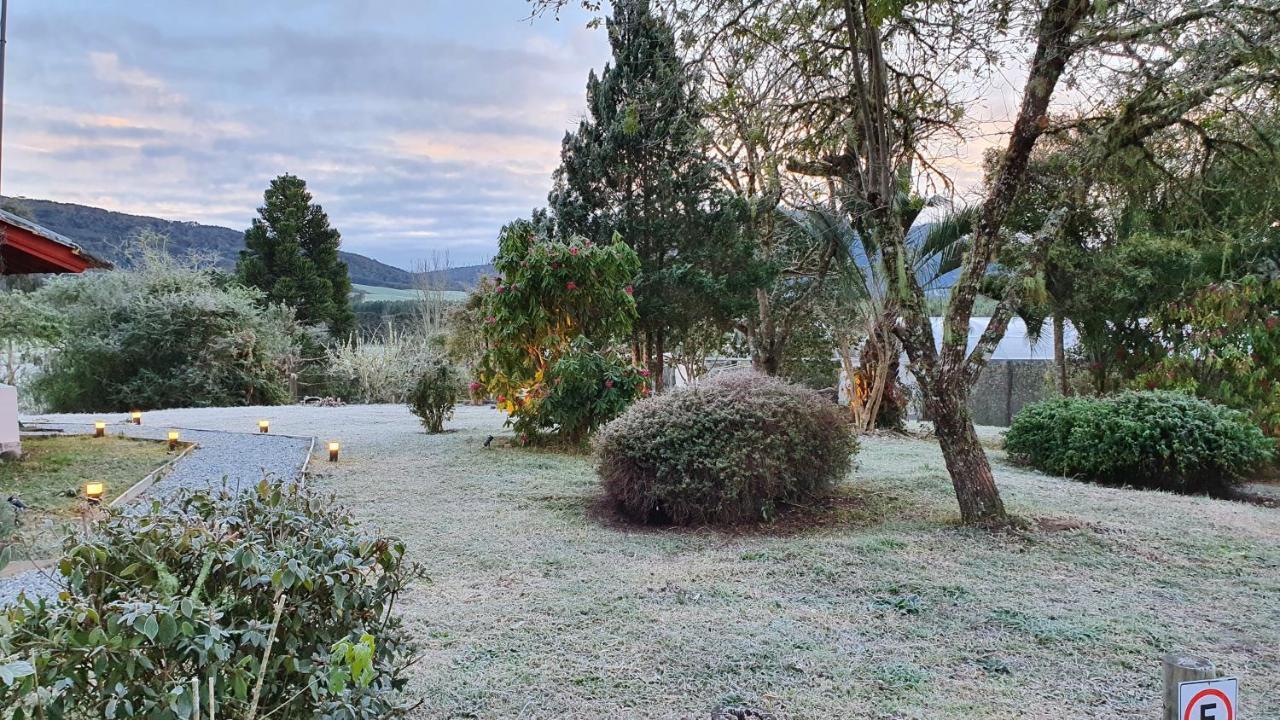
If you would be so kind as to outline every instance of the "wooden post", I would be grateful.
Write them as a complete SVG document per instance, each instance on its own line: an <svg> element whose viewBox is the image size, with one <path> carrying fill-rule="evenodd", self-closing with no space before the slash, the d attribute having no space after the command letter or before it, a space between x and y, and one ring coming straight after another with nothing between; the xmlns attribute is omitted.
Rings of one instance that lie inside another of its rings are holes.
<svg viewBox="0 0 1280 720"><path fill-rule="evenodd" d="M1179 701L1179 683L1216 679L1218 675L1212 662L1203 658L1174 654L1168 654L1162 659L1163 671L1163 694L1164 698L1162 720L1182 720L1177 717Z"/></svg>
<svg viewBox="0 0 1280 720"><path fill-rule="evenodd" d="M290 399L291 403L295 404L299 401L298 390L298 374L295 372L290 372L288 379L288 383Z"/></svg>

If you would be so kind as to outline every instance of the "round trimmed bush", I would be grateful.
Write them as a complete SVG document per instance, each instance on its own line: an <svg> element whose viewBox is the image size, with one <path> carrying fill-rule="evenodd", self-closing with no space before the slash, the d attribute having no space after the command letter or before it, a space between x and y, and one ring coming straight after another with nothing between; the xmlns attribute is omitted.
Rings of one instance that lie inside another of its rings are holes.
<svg viewBox="0 0 1280 720"><path fill-rule="evenodd" d="M639 521L681 524L746 522L774 517L780 503L803 500L827 490L847 473L858 446L838 408L809 389L755 373L731 373L638 402L602 430L598 438L599 473L608 496L626 516Z"/></svg>
<svg viewBox="0 0 1280 720"><path fill-rule="evenodd" d="M1142 391L1101 398L1061 398L1028 405L1015 418L1006 436L1006 450L1014 457L1042 471L1105 484L1128 485L1186 493L1224 494L1274 455L1274 443L1242 413L1186 394L1166 391Z"/></svg>

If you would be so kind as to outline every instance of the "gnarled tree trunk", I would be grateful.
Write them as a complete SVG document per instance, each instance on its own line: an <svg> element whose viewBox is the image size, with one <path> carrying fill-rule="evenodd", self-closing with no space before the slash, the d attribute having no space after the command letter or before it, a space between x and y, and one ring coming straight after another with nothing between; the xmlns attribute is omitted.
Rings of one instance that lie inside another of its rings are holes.
<svg viewBox="0 0 1280 720"><path fill-rule="evenodd" d="M963 521L970 524L999 524L1005 521L1006 513L987 457L978 437L967 407L968 387L938 390L926 394L925 406L934 424L935 430L954 489Z"/></svg>

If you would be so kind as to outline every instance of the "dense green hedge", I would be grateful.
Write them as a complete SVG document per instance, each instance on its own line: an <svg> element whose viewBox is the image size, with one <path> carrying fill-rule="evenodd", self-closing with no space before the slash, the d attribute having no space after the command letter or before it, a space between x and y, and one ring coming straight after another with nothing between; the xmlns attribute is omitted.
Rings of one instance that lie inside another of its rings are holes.
<svg viewBox="0 0 1280 720"><path fill-rule="evenodd" d="M1062 398L1028 405L1015 418L1005 438L1009 454L1045 472L1106 484L1129 485L1189 493L1224 494L1274 454L1274 444L1244 414L1185 394L1164 391L1130 392L1103 398Z"/></svg>
<svg viewBox="0 0 1280 720"><path fill-rule="evenodd" d="M857 445L837 407L810 390L773 378L752 374L728 374L704 381L695 388L678 389L638 402L601 431L599 439L599 472L607 494L624 514L639 521L683 524L732 523L771 518L784 502L809 500L845 477Z"/></svg>

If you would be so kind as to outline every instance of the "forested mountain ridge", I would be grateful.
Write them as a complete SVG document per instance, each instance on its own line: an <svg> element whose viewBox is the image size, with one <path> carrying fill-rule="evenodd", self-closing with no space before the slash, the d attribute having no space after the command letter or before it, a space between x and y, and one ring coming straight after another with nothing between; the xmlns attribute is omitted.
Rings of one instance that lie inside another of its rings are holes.
<svg viewBox="0 0 1280 720"><path fill-rule="evenodd" d="M127 265L130 247L141 231L150 230L167 236L169 252L181 256L193 254L208 256L219 268L232 269L244 244L244 231L230 228L127 214L84 205L18 197L2 199L6 208L30 219L40 225L68 237L89 252L119 265ZM406 289L414 286L414 273L356 253L340 252L341 259L347 264L352 282L357 284ZM448 289L463 290L473 287L480 276L493 271L488 264L447 269Z"/></svg>

